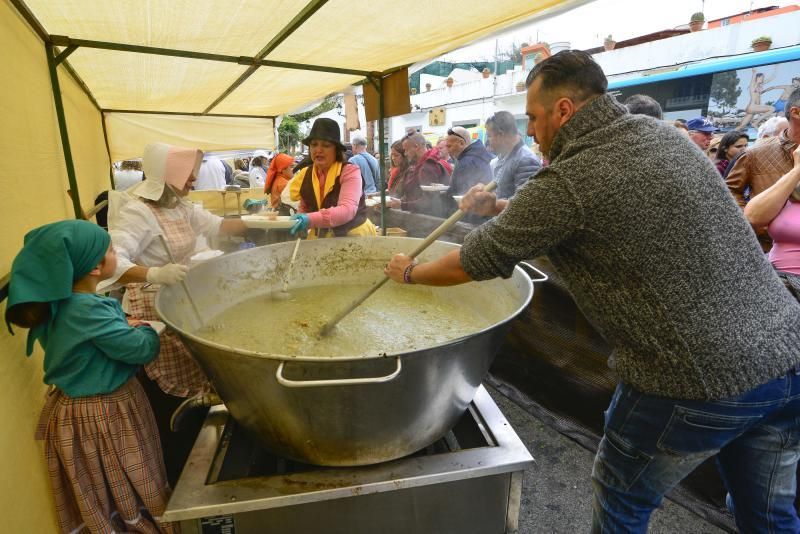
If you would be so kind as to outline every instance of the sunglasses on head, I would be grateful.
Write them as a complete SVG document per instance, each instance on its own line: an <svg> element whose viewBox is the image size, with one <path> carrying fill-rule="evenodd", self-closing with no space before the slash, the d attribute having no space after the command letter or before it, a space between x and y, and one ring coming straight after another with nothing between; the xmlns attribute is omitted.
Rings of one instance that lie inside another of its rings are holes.
<svg viewBox="0 0 800 534"><path fill-rule="evenodd" d="M458 137L466 142L466 141L461 134L458 133L453 131L452 129L448 129L447 132L448 135L454 135Z"/></svg>

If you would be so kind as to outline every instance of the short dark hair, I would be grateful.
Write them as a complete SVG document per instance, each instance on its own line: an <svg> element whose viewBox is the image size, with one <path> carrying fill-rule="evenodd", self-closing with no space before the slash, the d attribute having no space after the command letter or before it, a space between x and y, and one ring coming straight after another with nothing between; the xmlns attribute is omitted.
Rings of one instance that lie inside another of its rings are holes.
<svg viewBox="0 0 800 534"><path fill-rule="evenodd" d="M513 134L518 135L519 133L514 115L507 111L499 111L486 120L486 126L487 128L491 127L496 132L504 134Z"/></svg>
<svg viewBox="0 0 800 534"><path fill-rule="evenodd" d="M790 120L790 112L792 107L800 107L800 88L799 88L792 91L787 100L785 107L785 116L787 120Z"/></svg>
<svg viewBox="0 0 800 534"><path fill-rule="evenodd" d="M591 97L601 95L606 93L608 82L600 66L585 52L577 50L564 50L546 59L535 66L528 76L526 82L526 87L530 87L536 78L541 78L541 87L543 91L550 92L556 89L562 89L567 90L570 97L577 102L583 102Z"/></svg>
<svg viewBox="0 0 800 534"><path fill-rule="evenodd" d="M732 130L724 134L719 143L717 148L716 159L721 160L727 159L727 150L739 140L739 139L744 138L749 140L749 136L744 132L736 130Z"/></svg>
<svg viewBox="0 0 800 534"><path fill-rule="evenodd" d="M663 114L661 106L656 100L649 96L641 94L630 95L625 101L624 105L631 114L640 114L649 116L661 120L663 119Z"/></svg>

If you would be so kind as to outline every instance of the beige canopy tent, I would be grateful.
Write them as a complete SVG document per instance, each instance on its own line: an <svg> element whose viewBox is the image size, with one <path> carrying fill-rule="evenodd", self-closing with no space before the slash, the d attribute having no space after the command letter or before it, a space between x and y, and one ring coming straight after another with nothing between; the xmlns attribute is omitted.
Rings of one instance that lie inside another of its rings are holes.
<svg viewBox="0 0 800 534"><path fill-rule="evenodd" d="M81 217L98 193L108 189L111 161L139 156L146 142L164 141L211 150L273 147L274 118L354 83L366 83L379 90L392 72L525 22L584 4L588 0L456 0L395 2L383 0L263 0L256 2L226 2L218 0L152 0L145 2L114 0L0 0L0 46L4 79L0 87L3 127L0 131L0 216L5 234L0 246L0 274L8 272L24 234L33 227L72 216ZM32 436L43 389L40 365L24 360L24 335L13 336L1 334L5 358L0 359L1 416L6 430L0 436L5 475L0 491L8 531L45 532L56 531L45 468ZM4 299L6 283L0 283L0 299Z"/></svg>
<svg viewBox="0 0 800 534"><path fill-rule="evenodd" d="M76 217L81 215L79 190L75 175L56 67L63 65L100 111L108 158L112 161L140 155L142 145L155 138L212 150L273 146L274 117L351 84L367 81L380 91L382 79L396 69L445 52L543 12L578 2L510 0L498 3L479 0L463 0L435 5L422 1L403 2L324 0L299 1L271 0L243 3L164 0L144 3L98 0L55 2L47 0L12 0L12 4L44 41Z"/></svg>

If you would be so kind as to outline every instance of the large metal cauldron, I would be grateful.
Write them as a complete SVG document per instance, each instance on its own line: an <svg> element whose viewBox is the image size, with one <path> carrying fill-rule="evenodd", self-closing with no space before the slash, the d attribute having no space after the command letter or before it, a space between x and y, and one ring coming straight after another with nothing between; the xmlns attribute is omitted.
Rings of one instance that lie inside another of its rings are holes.
<svg viewBox="0 0 800 534"><path fill-rule="evenodd" d="M303 462L334 466L369 465L405 456L429 445L450 429L469 405L507 332L509 321L526 307L534 293L530 277L518 266L511 278L435 290L475 310L496 307L504 319L484 330L428 349L405 353L330 359L310 358L252 352L206 341L192 333L196 325L191 306L180 284L162 288L155 305L159 316L183 338L209 377L233 417L274 453ZM207 319L243 300L278 289L294 244L282 243L221 256L190 269L187 282L196 304ZM384 264L396 252L410 252L421 240L409 238L337 238L302 242L292 275L292 287L370 282L380 280ZM437 258L459 246L436 241L420 259Z"/></svg>

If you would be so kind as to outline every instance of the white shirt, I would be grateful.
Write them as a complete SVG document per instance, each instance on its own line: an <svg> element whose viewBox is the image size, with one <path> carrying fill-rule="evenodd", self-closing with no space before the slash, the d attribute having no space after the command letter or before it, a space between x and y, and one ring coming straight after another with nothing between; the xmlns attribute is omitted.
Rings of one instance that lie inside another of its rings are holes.
<svg viewBox="0 0 800 534"><path fill-rule="evenodd" d="M299 210L299 206L300 202L291 200L291 185L297 175L296 173L289 181L284 188L281 193L281 203L291 206L296 210Z"/></svg>
<svg viewBox="0 0 800 534"><path fill-rule="evenodd" d="M253 167L249 172L250 188L264 188L266 179L266 172L263 168L259 167Z"/></svg>
<svg viewBox="0 0 800 534"><path fill-rule="evenodd" d="M114 170L114 180L115 190L119 191L123 191L141 182L143 177L143 172L135 170Z"/></svg>
<svg viewBox="0 0 800 534"><path fill-rule="evenodd" d="M97 292L104 292L121 286L115 282L126 272L136 265L147 267L159 267L170 263L169 254L158 237L163 231L151 209L141 200L135 198L127 201L120 209L118 216L113 219L109 218L109 232L117 257L117 268L113 276L98 285ZM164 210L165 217L170 220L187 218L196 235L214 236L218 234L223 219L185 201L181 201L176 207Z"/></svg>
<svg viewBox="0 0 800 534"><path fill-rule="evenodd" d="M215 157L209 157L207 160L203 161L199 170L197 178L194 184L194 190L224 190L226 185L225 178L225 169L224 165L220 159Z"/></svg>

